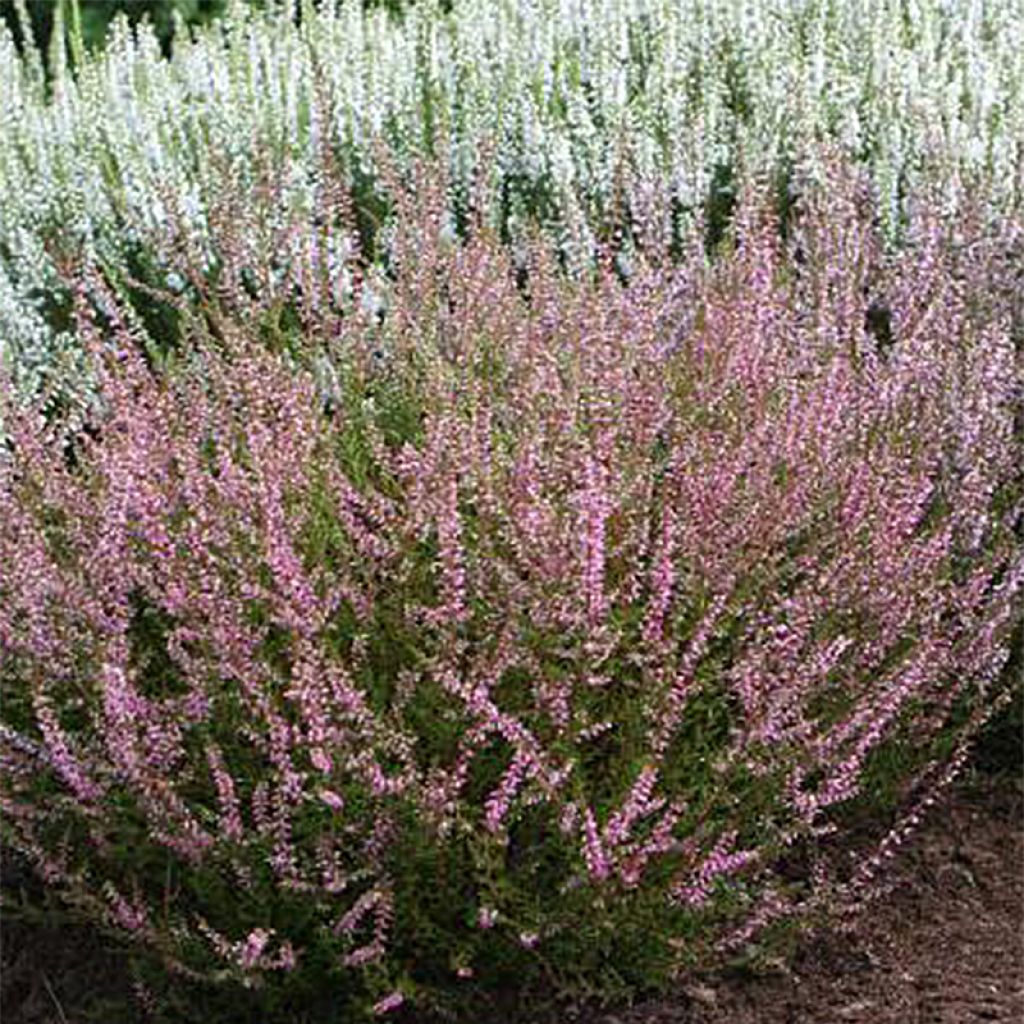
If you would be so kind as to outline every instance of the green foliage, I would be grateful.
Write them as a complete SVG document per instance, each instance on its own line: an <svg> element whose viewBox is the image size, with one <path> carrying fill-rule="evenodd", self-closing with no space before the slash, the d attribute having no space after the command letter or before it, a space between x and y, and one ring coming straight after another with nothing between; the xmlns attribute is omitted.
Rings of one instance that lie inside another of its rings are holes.
<svg viewBox="0 0 1024 1024"><path fill-rule="evenodd" d="M151 23L165 53L171 53L177 18L187 26L203 26L224 15L230 0L25 0L33 40L43 54L50 54L55 26L61 19L73 60L79 40L86 50L93 50L104 45L111 22L120 15L126 16L133 25L145 20ZM18 15L18 0L0 0L0 17L11 29L19 48L25 43L22 23ZM369 10L380 8L399 18L413 0L364 0L364 7ZM269 0L240 0L257 8L265 8ZM442 10L450 10L450 0L443 0ZM301 5L296 3L296 17L301 18Z"/></svg>
<svg viewBox="0 0 1024 1024"><path fill-rule="evenodd" d="M113 18L123 14L134 24L146 19L152 24L165 52L170 52L176 15L189 25L203 25L222 15L227 8L227 0L27 0L26 7L30 18L32 34L36 44L43 53L49 53L55 24L62 17L69 41L78 33L86 49L94 49L103 45ZM18 0L0 0L0 16L14 33L19 46L24 46L24 36L17 12ZM63 4L63 11L57 11Z"/></svg>
<svg viewBox="0 0 1024 1024"><path fill-rule="evenodd" d="M1011 646L1011 655L1004 672L1010 697L1004 707L988 724L979 738L974 760L976 765L983 770L995 774L1004 774L1019 780L1024 772L1024 616L1015 631Z"/></svg>

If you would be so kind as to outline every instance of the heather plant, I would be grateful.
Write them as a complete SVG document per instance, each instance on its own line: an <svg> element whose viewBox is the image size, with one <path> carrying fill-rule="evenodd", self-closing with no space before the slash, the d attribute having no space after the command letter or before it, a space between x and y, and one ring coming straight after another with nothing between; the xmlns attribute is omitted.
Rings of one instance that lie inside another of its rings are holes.
<svg viewBox="0 0 1024 1024"><path fill-rule="evenodd" d="M7 400L8 447L0 460L0 789L3 835L71 905L156 953L177 976L262 988L266 999L322 1001L319 1020L388 1013L403 1004L472 1007L513 977L565 994L621 995L771 944L788 924L853 909L885 883L885 864L925 806L960 768L972 738L1005 697L998 681L1023 584L1020 469L1012 414L1022 369L1009 332L1017 293L977 292L998 251L979 233L958 250L940 218L921 214L901 255L886 253L864 185L849 172L802 199L783 245L763 188L744 197L718 261L708 265L699 236L674 260L669 240L635 253L626 284L610 250L588 273L565 274L557 251L537 233L513 254L481 212L453 239L443 174L420 172L413 189L395 180L387 275L365 267L340 311L314 287L274 304L228 272L216 292L179 305L176 347L157 352L118 286L90 261L63 261L68 323L96 384L88 404L53 410ZM842 855L848 813L883 790L889 795L872 842L853 863ZM867 313L880 302L889 314L884 338Z"/></svg>
<svg viewBox="0 0 1024 1024"><path fill-rule="evenodd" d="M871 172L877 213L890 243L902 236L912 203L928 185L947 214L958 214L967 196L982 202L989 220L1001 219L1020 204L1024 9L1020 0L995 2L784 0L613 0L595 5L568 0L466 0L402 5L269 2L265 11L235 0L223 19L205 29L179 28L170 61L153 29L116 20L102 53L51 46L49 81L39 53L18 54L11 36L0 27L0 343L24 390L80 387L82 367L64 312L53 249L70 243L124 274L141 255L158 278L183 244L195 248L215 276L220 240L210 235L220 207L242 193L265 234L290 226L289 252L303 252L318 229L323 151L344 166L365 234L374 232L381 214L376 139L386 137L392 155L406 170L427 153L447 164L453 231L462 231L475 178L485 165L493 181L486 219L509 242L523 241L538 222L569 262L586 262L614 236L628 254L653 207L682 248L696 222L706 217L711 242L718 239L749 175L771 173L786 203L797 179L823 174L816 148L827 140ZM350 250L326 253L335 277L343 276Z"/></svg>

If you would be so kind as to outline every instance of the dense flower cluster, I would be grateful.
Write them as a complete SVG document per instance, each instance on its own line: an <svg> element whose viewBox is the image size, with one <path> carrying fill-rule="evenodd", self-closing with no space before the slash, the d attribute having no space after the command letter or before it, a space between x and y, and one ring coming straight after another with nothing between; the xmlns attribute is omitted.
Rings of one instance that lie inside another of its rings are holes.
<svg viewBox="0 0 1024 1024"><path fill-rule="evenodd" d="M417 155L440 153L449 170L452 224L459 229L483 152L494 186L487 216L510 238L523 238L539 220L571 261L585 261L613 226L624 231L625 261L643 224L683 236L695 222L730 205L747 173L771 172L784 192L794 171L821 176L814 146L829 139L871 171L884 231L895 238L926 183L945 210L956 210L966 195L982 197L996 215L1020 205L1024 123L1024 3L934 0L624 0L458 0L449 12L431 0L406 5L400 18L358 2L268 3L265 15L237 0L223 21L189 38L183 29L167 62L153 32L118 23L103 54L83 58L54 47L54 80L48 86L37 54L20 60L4 28L0 37L0 353L30 391L56 380L80 387L82 366L64 304L56 295L55 234L114 268L123 287L128 275L184 285L167 267L181 250L192 250L213 273L223 256L209 226L239 194L252 209L236 243L277 254L272 279L304 263L321 217L321 152L334 152L362 199L364 232L385 215L375 191L380 169L375 146L382 135L404 167ZM341 289L354 249L339 238L321 255Z"/></svg>
<svg viewBox="0 0 1024 1024"><path fill-rule="evenodd" d="M347 305L331 302L332 279L308 252L308 283L288 300L247 290L242 265L227 263L220 287L180 302L177 344L157 352L115 274L88 260L62 262L68 321L96 382L93 400L65 411L6 404L7 451L0 457L0 786L5 834L69 898L160 951L179 970L254 980L319 964L368 984L366 1010L384 1014L437 982L438 972L486 981L496 960L548 964L563 980L638 942L663 973L735 945L782 917L859 900L871 875L844 876L815 843L882 772L913 806L929 799L999 699L997 680L1023 584L1019 447L1013 416L1021 382L1018 292L989 286L1019 234L917 215L900 255L887 254L856 175L832 168L826 189L809 189L784 243L762 191L741 202L727 251L710 267L698 241L677 258L653 244L634 255L627 287L610 251L587 274L564 274L557 248L535 235L513 253L482 213L455 244L442 177L422 171L413 194L397 185L387 272L352 274ZM784 864L793 850L808 849L812 865L797 878ZM879 864L903 832L878 835Z"/></svg>

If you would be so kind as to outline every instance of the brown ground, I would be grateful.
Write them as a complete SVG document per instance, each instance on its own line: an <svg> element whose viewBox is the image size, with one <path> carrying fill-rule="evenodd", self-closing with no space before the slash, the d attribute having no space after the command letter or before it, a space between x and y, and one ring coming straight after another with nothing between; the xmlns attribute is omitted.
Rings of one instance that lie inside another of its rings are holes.
<svg viewBox="0 0 1024 1024"><path fill-rule="evenodd" d="M805 940L788 973L752 979L711 980L690 987L689 996L605 1016L599 1024L968 1024L986 1021L1024 1023L1024 784L1013 782L962 787L941 802L895 865L895 885L890 894L859 920L852 935L824 934Z"/></svg>
<svg viewBox="0 0 1024 1024"><path fill-rule="evenodd" d="M822 934L806 939L790 968L771 976L706 978L677 995L617 1012L579 1016L593 1024L968 1024L993 1020L1024 1024L1024 782L983 780L961 786L938 805L896 864L892 893L859 921L852 934ZM5 926L0 964L0 1019L3 1024L83 1024L87 1021L134 1021L142 1016L129 997L130 986L115 957L82 930L16 923Z"/></svg>

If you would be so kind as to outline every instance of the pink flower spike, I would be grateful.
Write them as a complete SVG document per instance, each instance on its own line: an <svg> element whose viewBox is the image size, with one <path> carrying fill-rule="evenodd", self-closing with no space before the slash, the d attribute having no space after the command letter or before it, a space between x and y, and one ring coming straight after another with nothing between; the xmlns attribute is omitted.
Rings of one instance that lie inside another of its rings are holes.
<svg viewBox="0 0 1024 1024"><path fill-rule="evenodd" d="M345 801L341 796L332 790L324 789L319 794L321 801L334 811L341 812L345 806Z"/></svg>
<svg viewBox="0 0 1024 1024"><path fill-rule="evenodd" d="M381 1016L401 1006L404 1002L404 996L401 992L396 990L376 1003L373 1008L374 1015Z"/></svg>
<svg viewBox="0 0 1024 1024"><path fill-rule="evenodd" d="M248 970L257 966L271 936L271 932L265 929L256 928L252 931L241 946L239 954L239 961L242 967Z"/></svg>

